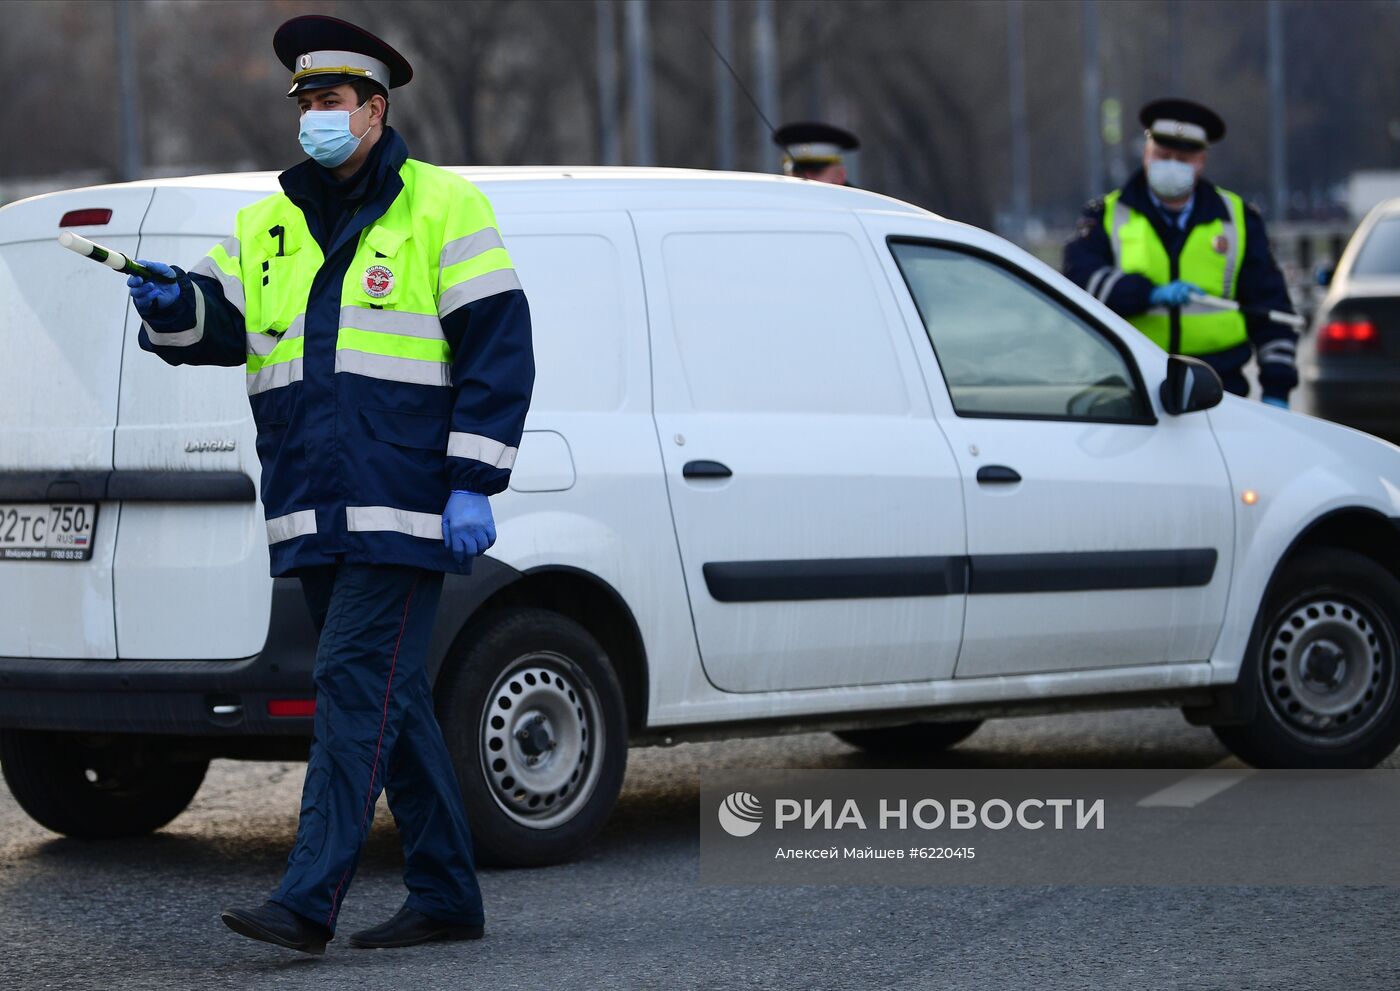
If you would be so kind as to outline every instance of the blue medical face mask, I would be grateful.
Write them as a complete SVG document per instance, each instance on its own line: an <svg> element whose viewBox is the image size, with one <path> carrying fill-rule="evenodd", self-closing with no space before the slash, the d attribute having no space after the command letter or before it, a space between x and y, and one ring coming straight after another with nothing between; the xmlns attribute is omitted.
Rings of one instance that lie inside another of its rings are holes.
<svg viewBox="0 0 1400 991"><path fill-rule="evenodd" d="M333 168L345 162L356 150L364 135L355 135L350 128L349 118L370 104L365 103L352 112L338 110L328 111L309 110L302 114L299 135L301 146L310 157L327 168Z"/></svg>

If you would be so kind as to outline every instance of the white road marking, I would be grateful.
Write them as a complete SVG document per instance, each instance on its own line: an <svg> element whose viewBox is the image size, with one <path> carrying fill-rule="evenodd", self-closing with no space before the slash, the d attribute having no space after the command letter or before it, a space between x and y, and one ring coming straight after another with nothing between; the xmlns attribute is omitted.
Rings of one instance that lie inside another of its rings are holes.
<svg viewBox="0 0 1400 991"><path fill-rule="evenodd" d="M1137 807L1162 807L1193 808L1218 795L1251 776L1255 771L1231 756L1210 768L1194 773L1179 781L1147 796L1136 803Z"/></svg>

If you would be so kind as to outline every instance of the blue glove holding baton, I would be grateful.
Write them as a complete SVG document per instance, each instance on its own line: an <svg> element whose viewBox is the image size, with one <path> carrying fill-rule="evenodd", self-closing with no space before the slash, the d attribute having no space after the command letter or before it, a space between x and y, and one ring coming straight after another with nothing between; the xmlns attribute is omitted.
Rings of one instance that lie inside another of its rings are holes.
<svg viewBox="0 0 1400 991"><path fill-rule="evenodd" d="M180 297L180 286L176 279L178 274L170 267L162 263L138 259L136 263L171 281L154 281L137 274L130 275L127 281L130 295L137 311L144 318L148 319L176 303Z"/></svg>
<svg viewBox="0 0 1400 991"><path fill-rule="evenodd" d="M1149 305L1156 307L1179 307L1187 304L1190 300L1192 295L1205 295L1204 290L1194 284L1180 280L1176 280L1167 284L1153 287L1149 296Z"/></svg>
<svg viewBox="0 0 1400 991"><path fill-rule="evenodd" d="M461 490L453 490L442 515L443 542L460 564L469 558L483 554L496 541L496 531L488 497L477 493Z"/></svg>

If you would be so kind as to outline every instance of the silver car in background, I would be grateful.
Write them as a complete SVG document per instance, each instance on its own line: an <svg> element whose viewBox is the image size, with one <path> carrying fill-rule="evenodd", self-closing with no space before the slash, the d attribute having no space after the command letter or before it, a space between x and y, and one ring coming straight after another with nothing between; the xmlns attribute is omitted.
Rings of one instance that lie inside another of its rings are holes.
<svg viewBox="0 0 1400 991"><path fill-rule="evenodd" d="M1400 197L1382 202L1371 210L1353 235L1341 257L1300 352L1301 407L1314 415L1376 435L1392 442L1400 442Z"/></svg>

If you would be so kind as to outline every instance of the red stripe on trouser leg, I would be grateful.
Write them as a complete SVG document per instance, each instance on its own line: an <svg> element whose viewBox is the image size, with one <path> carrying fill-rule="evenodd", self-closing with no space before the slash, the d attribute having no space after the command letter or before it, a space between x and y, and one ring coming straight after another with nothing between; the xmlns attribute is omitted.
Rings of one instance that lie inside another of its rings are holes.
<svg viewBox="0 0 1400 991"><path fill-rule="evenodd" d="M406 599L399 633L396 640L386 684L381 724L367 789L360 827L362 834L372 806L372 801L385 728L387 724L390 693L400 647L407 624L410 604L419 579L415 577ZM326 925L331 928L337 911L340 892L354 865L354 858L352 858L337 886L331 900L331 910L327 917Z"/></svg>

